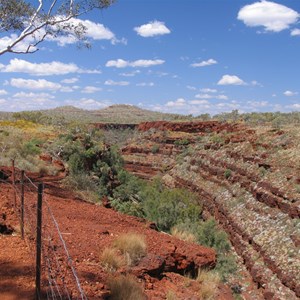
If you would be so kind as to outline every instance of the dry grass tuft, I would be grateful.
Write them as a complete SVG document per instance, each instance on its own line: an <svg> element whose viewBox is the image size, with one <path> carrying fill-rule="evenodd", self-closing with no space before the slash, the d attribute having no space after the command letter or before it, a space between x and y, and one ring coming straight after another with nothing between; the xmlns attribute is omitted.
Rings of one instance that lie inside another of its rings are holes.
<svg viewBox="0 0 300 300"><path fill-rule="evenodd" d="M128 265L133 265L137 263L142 257L146 255L147 248L144 236L139 234L133 233L127 233L129 234L124 234L120 236L115 240L113 245L117 249L121 251L121 253L125 255L127 262Z"/></svg>
<svg viewBox="0 0 300 300"><path fill-rule="evenodd" d="M216 272L204 270L200 270L197 277L197 281L201 284L200 288L199 295L203 300L212 300L216 299L217 294L218 286L220 282L220 278L218 274Z"/></svg>
<svg viewBox="0 0 300 300"><path fill-rule="evenodd" d="M134 278L128 275L125 276L121 275L110 279L108 283L111 293L109 299L112 300L144 300L147 298L146 297L141 286L136 282Z"/></svg>
<svg viewBox="0 0 300 300"><path fill-rule="evenodd" d="M115 272L117 270L121 267L125 265L124 259L118 255L117 251L115 249L111 248L105 248L101 255L101 263L105 269L111 272Z"/></svg>
<svg viewBox="0 0 300 300"><path fill-rule="evenodd" d="M182 230L179 229L175 227L171 228L171 235L181 240L188 242L196 242L196 238L195 235L189 232Z"/></svg>

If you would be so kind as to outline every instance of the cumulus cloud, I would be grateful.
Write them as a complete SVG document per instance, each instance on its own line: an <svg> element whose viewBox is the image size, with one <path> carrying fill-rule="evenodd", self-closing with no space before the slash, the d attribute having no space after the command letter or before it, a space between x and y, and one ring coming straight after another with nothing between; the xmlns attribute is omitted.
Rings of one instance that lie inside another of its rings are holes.
<svg viewBox="0 0 300 300"><path fill-rule="evenodd" d="M212 65L217 64L217 61L213 59L208 59L208 60L197 63L194 63L190 65L193 67L203 67Z"/></svg>
<svg viewBox="0 0 300 300"><path fill-rule="evenodd" d="M13 95L13 98L26 99L33 99L31 100L41 99L46 100L53 99L56 98L52 95L48 93L36 93L32 92L28 93L24 92L20 92Z"/></svg>
<svg viewBox="0 0 300 300"><path fill-rule="evenodd" d="M64 105L69 105L84 109L99 109L104 108L110 105L112 105L112 102L109 100L96 100L92 98L82 98L78 100L66 100L64 103Z"/></svg>
<svg viewBox="0 0 300 300"><path fill-rule="evenodd" d="M220 85L245 85L246 83L241 79L238 76L234 75L223 75L221 79L219 80L217 84Z"/></svg>
<svg viewBox="0 0 300 300"><path fill-rule="evenodd" d="M0 95L7 95L8 93L6 90L2 89L0 91Z"/></svg>
<svg viewBox="0 0 300 300"><path fill-rule="evenodd" d="M175 101L168 101L166 104L167 107L181 107L186 105L186 103L185 99L181 98L179 98Z"/></svg>
<svg viewBox="0 0 300 300"><path fill-rule="evenodd" d="M218 95L215 94L215 92L213 92L209 94L208 93L204 94L199 94L195 95L195 98L202 99L213 99L211 98L215 99L224 100L228 100L228 96L222 94ZM217 92L216 89L215 91Z"/></svg>
<svg viewBox="0 0 300 300"><path fill-rule="evenodd" d="M71 73L85 73L92 74L96 73L97 74L102 73L98 70L86 70L79 68L76 64L72 63L66 64L61 62L55 61L48 63L32 63L25 60L15 58L10 60L9 64L0 68L1 72L13 73L15 72L20 73L24 73L37 76L65 75Z"/></svg>
<svg viewBox="0 0 300 300"><path fill-rule="evenodd" d="M114 33L109 29L102 24L93 22L89 20L82 20L77 18L73 18L65 23L73 26L83 26L86 30L85 37L90 40L109 40L113 44L121 43L126 44L127 40L123 38L121 39L117 39ZM60 35L53 36L49 35L45 37L45 41L54 42L58 45L63 47L69 44L73 44L77 42L77 38L75 37L73 33L67 30L63 30L65 35L59 36ZM27 37L15 46L13 47L14 51L26 51L29 45L36 43L37 40L45 35L45 29L41 29L34 34L36 35L29 36ZM9 45L17 38L17 34L12 34L9 36L5 36L0 39L0 49L6 48ZM31 48L32 51L36 50L36 46ZM53 25L53 31L58 30Z"/></svg>
<svg viewBox="0 0 300 300"><path fill-rule="evenodd" d="M222 95L217 95L216 98L220 100L228 100L228 96L221 94Z"/></svg>
<svg viewBox="0 0 300 300"><path fill-rule="evenodd" d="M204 99L208 99L213 98L213 96L209 94L198 94L194 96L197 98Z"/></svg>
<svg viewBox="0 0 300 300"><path fill-rule="evenodd" d="M65 23L69 24L74 27L77 26L82 25L86 30L85 37L92 40L109 40L114 44L118 42L118 41L113 32L102 24L93 22L89 20L82 20L77 18L73 18L67 22ZM77 40L75 36L70 32L66 31L66 34L62 36L49 36L46 38L49 42L50 41L56 42L59 46L64 46L68 44L72 44L76 42Z"/></svg>
<svg viewBox="0 0 300 300"><path fill-rule="evenodd" d="M37 80L18 78L12 78L9 83L10 83L11 86L19 88L22 88L34 90L50 90L55 91L61 89L62 87L60 84L42 79Z"/></svg>
<svg viewBox="0 0 300 300"><path fill-rule="evenodd" d="M218 91L216 89L204 88L200 89L201 92L206 93L215 93Z"/></svg>
<svg viewBox="0 0 300 300"><path fill-rule="evenodd" d="M159 35L163 35L171 33L170 29L169 29L165 26L164 22L157 21L153 21L135 28L134 29L137 33L139 35L143 37L151 37Z"/></svg>
<svg viewBox="0 0 300 300"><path fill-rule="evenodd" d="M118 59L116 60L111 60L107 61L106 66L107 67L125 68L126 67L149 67L162 64L166 61L158 59L154 60L144 60L142 59L134 61L126 61L122 59Z"/></svg>
<svg viewBox="0 0 300 300"><path fill-rule="evenodd" d="M291 108L293 110L300 110L300 104L296 103L298 104L294 104L287 107Z"/></svg>
<svg viewBox="0 0 300 300"><path fill-rule="evenodd" d="M151 87L155 85L153 84L155 83L151 82L146 83L148 82L143 82L141 83L137 83L136 86L140 86L143 87L147 86Z"/></svg>
<svg viewBox="0 0 300 300"><path fill-rule="evenodd" d="M268 1L262 1L247 5L241 8L237 16L238 20L243 21L247 26L252 27L263 26L266 31L279 32L290 27L290 25L295 24L300 16L299 13L288 7L274 2Z"/></svg>
<svg viewBox="0 0 300 300"><path fill-rule="evenodd" d="M193 86L187 85L186 88L190 90L197 90L197 88Z"/></svg>
<svg viewBox="0 0 300 300"><path fill-rule="evenodd" d="M88 93L89 94L94 93L98 91L100 91L103 89L98 87L92 86L87 86L80 92L84 93Z"/></svg>
<svg viewBox="0 0 300 300"><path fill-rule="evenodd" d="M288 90L283 93L284 95L289 97L294 96L298 94L298 92L295 92Z"/></svg>
<svg viewBox="0 0 300 300"><path fill-rule="evenodd" d="M118 81L118 82L111 80L106 80L104 84L106 85L113 86L126 86L130 84L128 81Z"/></svg>
<svg viewBox="0 0 300 300"><path fill-rule="evenodd" d="M293 29L291 32L291 36L300 36L300 29Z"/></svg>
<svg viewBox="0 0 300 300"><path fill-rule="evenodd" d="M140 70L136 70L131 72L126 73L122 73L118 74L121 76L128 77L133 77L141 72Z"/></svg>
<svg viewBox="0 0 300 300"><path fill-rule="evenodd" d="M17 52L25 52L30 44L32 44L36 41L35 40L32 36L29 36L25 38L13 47L13 50ZM15 34L11 34L11 35L0 38L0 49L4 49L5 48L17 39L18 36ZM32 47L31 49L32 51L36 50L36 47Z"/></svg>
<svg viewBox="0 0 300 300"><path fill-rule="evenodd" d="M72 84L78 82L79 79L76 77L72 78L67 78L62 80L61 83L70 84Z"/></svg>
<svg viewBox="0 0 300 300"><path fill-rule="evenodd" d="M206 100L192 100L188 102L191 104L194 105L207 105L210 103Z"/></svg>
<svg viewBox="0 0 300 300"><path fill-rule="evenodd" d="M253 108L266 107L270 104L269 103L268 101L257 101L251 100L253 101L247 101L247 105Z"/></svg>

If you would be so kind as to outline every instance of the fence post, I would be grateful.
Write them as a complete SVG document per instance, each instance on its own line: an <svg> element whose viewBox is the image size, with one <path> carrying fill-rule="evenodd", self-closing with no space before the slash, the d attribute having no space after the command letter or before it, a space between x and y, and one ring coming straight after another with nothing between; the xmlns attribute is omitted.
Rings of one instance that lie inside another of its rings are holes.
<svg viewBox="0 0 300 300"><path fill-rule="evenodd" d="M24 170L22 170L21 173L21 220L20 224L21 230L21 238L24 239Z"/></svg>
<svg viewBox="0 0 300 300"><path fill-rule="evenodd" d="M14 206L16 209L16 184L15 169L15 162L13 158L12 160L12 175L13 187L14 193L13 191L14 197Z"/></svg>
<svg viewBox="0 0 300 300"><path fill-rule="evenodd" d="M42 204L43 184L39 182L38 187L38 194L37 215L37 226L36 247L36 300L40 300L41 298L41 260L42 242L41 238L42 232Z"/></svg>

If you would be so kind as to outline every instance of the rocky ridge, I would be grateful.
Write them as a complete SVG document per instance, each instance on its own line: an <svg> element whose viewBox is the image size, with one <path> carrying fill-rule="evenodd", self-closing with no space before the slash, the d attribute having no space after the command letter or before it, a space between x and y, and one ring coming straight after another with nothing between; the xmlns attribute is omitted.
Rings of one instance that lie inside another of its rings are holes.
<svg viewBox="0 0 300 300"><path fill-rule="evenodd" d="M169 187L180 186L188 188L198 193L200 199L208 213L215 216L230 236L233 246L266 299L298 299L300 295L300 250L299 246L300 234L300 190L299 181L300 159L298 154L300 149L299 140L300 130L294 129L279 130L268 128L260 128L252 129L240 124L230 124L215 122L191 122L187 123L147 122L139 125L140 137L130 142L122 151L127 170L143 178L151 179L155 175L161 175Z"/></svg>

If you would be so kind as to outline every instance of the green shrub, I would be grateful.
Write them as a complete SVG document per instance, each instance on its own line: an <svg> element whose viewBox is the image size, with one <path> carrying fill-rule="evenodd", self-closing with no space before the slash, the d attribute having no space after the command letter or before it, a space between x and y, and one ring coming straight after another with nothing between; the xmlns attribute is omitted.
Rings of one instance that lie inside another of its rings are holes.
<svg viewBox="0 0 300 300"><path fill-rule="evenodd" d="M159 145L155 144L154 144L151 149L151 152L154 154L159 152Z"/></svg>
<svg viewBox="0 0 300 300"><path fill-rule="evenodd" d="M230 169L226 169L224 173L224 177L227 179L232 175L232 171Z"/></svg>
<svg viewBox="0 0 300 300"><path fill-rule="evenodd" d="M41 141L34 139L31 140L26 142L25 141L21 150L21 154L25 159L28 156L32 156L39 155L41 153L41 149L39 147L39 143L40 145Z"/></svg>
<svg viewBox="0 0 300 300"><path fill-rule="evenodd" d="M215 220L212 218L206 221L190 223L183 223L176 226L177 230L189 232L195 235L197 242L201 245L213 248L216 250L217 256L217 264L215 269L218 273L222 281L226 281L229 275L233 274L237 270L237 266L234 257L230 254L231 246L227 235L224 231L219 229Z"/></svg>
<svg viewBox="0 0 300 300"><path fill-rule="evenodd" d="M174 143L175 145L180 146L185 146L190 144L190 141L187 139L182 139L180 140L176 140Z"/></svg>
<svg viewBox="0 0 300 300"><path fill-rule="evenodd" d="M187 222L198 222L201 211L201 206L197 203L195 195L188 191L183 189L167 189L162 187L161 183L156 183L147 186L141 193L142 203L146 218L155 222L160 230L166 231L170 231L171 228L177 224Z"/></svg>

